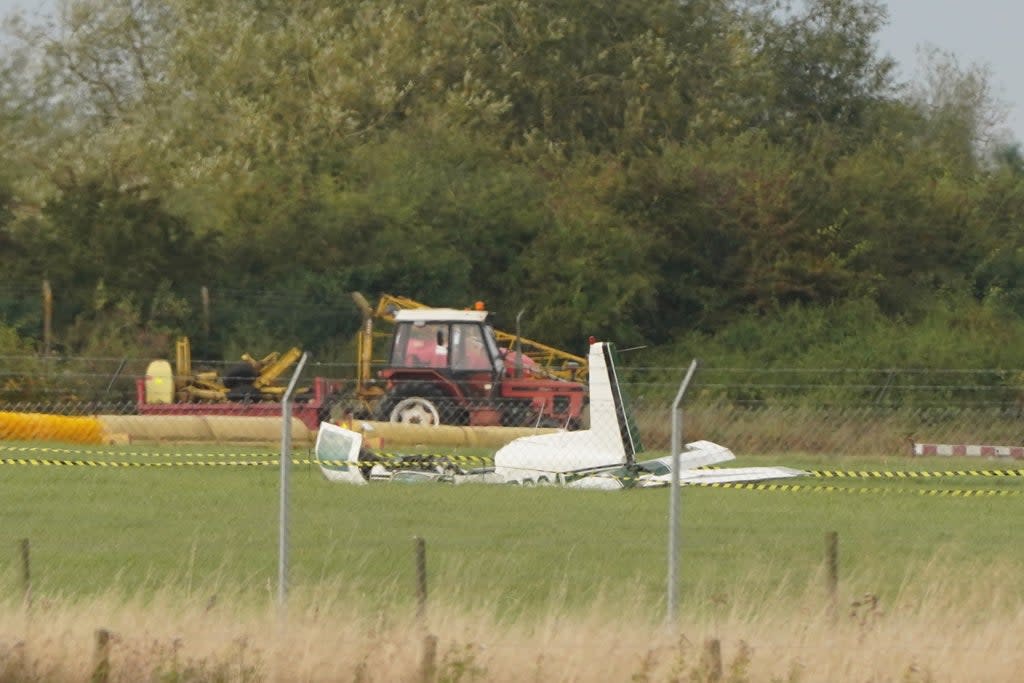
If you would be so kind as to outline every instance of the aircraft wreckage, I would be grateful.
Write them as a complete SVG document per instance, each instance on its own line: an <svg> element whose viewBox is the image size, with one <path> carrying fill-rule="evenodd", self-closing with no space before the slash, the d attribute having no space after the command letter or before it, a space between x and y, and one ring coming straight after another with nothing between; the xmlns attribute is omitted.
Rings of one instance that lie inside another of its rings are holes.
<svg viewBox="0 0 1024 683"><path fill-rule="evenodd" d="M373 481L442 481L457 484L474 482L519 485L559 485L570 488L611 490L668 486L672 480L671 455L654 459L638 460L643 451L637 428L618 381L614 359L614 344L596 341L589 349L591 426L587 429L526 436L512 440L495 453L492 466L472 467L460 456L419 455L383 456L364 446L362 434L330 423L321 423L315 447L316 458L323 474L328 480L360 485ZM804 476L806 472L784 467L704 468L736 459L733 451L709 441L696 441L687 444L679 456L681 484L698 484L769 480Z"/></svg>

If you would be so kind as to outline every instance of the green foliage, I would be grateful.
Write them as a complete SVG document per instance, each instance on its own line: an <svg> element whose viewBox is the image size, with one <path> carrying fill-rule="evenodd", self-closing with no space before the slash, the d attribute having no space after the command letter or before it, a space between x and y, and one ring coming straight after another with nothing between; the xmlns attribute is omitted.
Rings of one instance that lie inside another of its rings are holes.
<svg viewBox="0 0 1024 683"><path fill-rule="evenodd" d="M763 407L821 406L826 405L862 408L895 407L971 407L1017 414L1024 364L1024 322L1014 315L963 296L954 300L940 299L922 307L915 318L890 318L870 298L823 306L794 305L734 320L713 334L689 333L666 346L642 352L642 358L632 362L636 382L652 382L651 368L679 367L696 357L701 363L699 399ZM648 387L646 393L669 401L675 387L667 384L660 388Z"/></svg>
<svg viewBox="0 0 1024 683"><path fill-rule="evenodd" d="M574 351L582 353L585 348L584 341L588 335L616 339L623 343L643 342L647 332L637 324L638 312L649 310L653 302L656 272L651 263L654 244L650 236L629 226L627 218L616 211L609 200L622 186L624 175L620 163L585 163L569 170L560 181L563 191L550 199L556 223L538 237L528 258L519 264L517 306L530 313L527 319L532 330L528 335L535 338L546 336L569 343Z"/></svg>
<svg viewBox="0 0 1024 683"><path fill-rule="evenodd" d="M0 317L0 392L7 400L16 401L35 397L44 374L44 362L36 355L37 351L32 341L21 336L15 328L8 325Z"/></svg>
<svg viewBox="0 0 1024 683"><path fill-rule="evenodd" d="M20 236L22 248L31 256L17 266L19 272L46 276L65 299L55 304L55 325L65 329L74 320L81 322L83 316L104 317L123 302L129 310L114 316L122 318L119 333L146 334L137 324L166 322L175 326L181 326L187 314L177 303L168 304L173 298L169 291L191 282L201 282L215 260L212 238L198 238L184 222L162 210L159 199L147 196L141 190L119 189L101 181L87 181L67 188L43 209L43 220L38 231ZM80 350L72 332L69 350ZM89 339L91 331L81 338Z"/></svg>
<svg viewBox="0 0 1024 683"><path fill-rule="evenodd" d="M705 145L668 146L659 157L634 164L616 202L623 214L640 223L643 233L654 240L649 269L657 274L658 310L672 310L680 315L668 324L662 323L655 339L660 341L688 329L716 327L740 311L750 309L758 311L795 302L823 304L858 293L858 275L850 266L851 251L849 233L835 216L828 216L829 222L809 231L803 216L807 204L820 196L822 180L815 175L815 158L797 154L769 141L765 134L753 132Z"/></svg>
<svg viewBox="0 0 1024 683"><path fill-rule="evenodd" d="M773 3L766 3L771 13L760 25L758 58L765 63L769 75L763 112L765 126L781 140L823 124L841 127L852 141L861 138L860 131L871 123L873 109L879 97L891 96L893 61L876 53L874 37L887 21L884 5L874 0L808 0L801 13L784 13L780 20Z"/></svg>
<svg viewBox="0 0 1024 683"><path fill-rule="evenodd" d="M28 354L34 351L29 341L21 338L13 328L5 325L0 320L0 355L15 355Z"/></svg>
<svg viewBox="0 0 1024 683"><path fill-rule="evenodd" d="M187 303L170 291L169 284L165 279L157 283L152 291L147 293L144 304L136 296L112 294L102 279L94 289L91 306L68 327L63 339L63 348L71 355L80 355L88 358L127 357L149 358L166 356L173 347L175 331L190 328L191 309Z"/></svg>
<svg viewBox="0 0 1024 683"><path fill-rule="evenodd" d="M711 364L727 367L880 368L1024 368L1024 321L962 297L958 302L939 301L931 305L915 320L888 318L876 304L866 298L825 307L794 306L782 307L757 317L749 316L723 327L713 335L691 334L680 338L674 346L660 351L668 357L697 356ZM658 356L653 354L652 363L657 364Z"/></svg>
<svg viewBox="0 0 1024 683"><path fill-rule="evenodd" d="M966 296L1015 319L1024 313L1024 282L1020 278L1024 175L1013 145L1003 143L989 160L985 147L996 119L985 71L933 53L921 86L904 89L874 45L886 13L875 0L812 0L793 10L765 0L626 3L366 0L358 3L301 2L213 3L203 0L87 0L37 26L22 17L7 23L13 46L0 57L0 263L13 290L1 298L5 318L23 334L39 334L41 317L22 297L47 276L59 293L54 328L69 351L147 349L165 335L190 334L203 354L293 343L334 358L359 324L347 293L401 293L433 304L458 306L484 298L508 328L521 309L532 336L577 350L590 333L628 344L670 344L695 332L713 336L745 316L767 316L794 306L827 310L849 302L873 302L887 321L918 321L940 300L958 309ZM198 290L205 285L221 297L200 321ZM100 288L120 310L95 304ZM120 341L89 342L100 331ZM180 312L159 309L171 297Z"/></svg>

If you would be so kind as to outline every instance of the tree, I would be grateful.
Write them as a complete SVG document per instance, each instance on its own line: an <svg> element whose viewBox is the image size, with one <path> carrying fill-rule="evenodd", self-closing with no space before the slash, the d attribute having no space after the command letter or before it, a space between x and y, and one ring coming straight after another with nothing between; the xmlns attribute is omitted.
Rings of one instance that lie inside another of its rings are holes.
<svg viewBox="0 0 1024 683"><path fill-rule="evenodd" d="M81 311L94 310L94 293L102 286L105 300L116 302L128 298L143 307L143 320L150 320L157 309L159 283L166 282L173 286L202 282L211 276L212 265L216 262L215 243L210 237L198 238L182 220L166 212L158 199L149 197L140 189L119 189L109 181L93 179L63 189L62 195L45 206L36 231L20 238L27 260L22 271L45 277L66 297L57 320L66 325Z"/></svg>
<svg viewBox="0 0 1024 683"><path fill-rule="evenodd" d="M1006 106L997 101L991 89L989 69L979 65L962 66L955 55L930 46L920 52L920 75L909 90L907 100L921 114L922 124L916 134L922 140L941 149L943 153L970 170L991 151L997 142L997 130L1006 117Z"/></svg>
<svg viewBox="0 0 1024 683"><path fill-rule="evenodd" d="M877 55L874 39L886 20L885 6L874 0L806 0L803 12L774 12L774 3L763 3L761 10L752 14L756 31L756 52L767 76L760 85L766 90L757 125L771 131L777 140L790 138L809 126L835 126L851 139L864 140L863 130L875 123L872 113L875 106L894 95L893 60Z"/></svg>

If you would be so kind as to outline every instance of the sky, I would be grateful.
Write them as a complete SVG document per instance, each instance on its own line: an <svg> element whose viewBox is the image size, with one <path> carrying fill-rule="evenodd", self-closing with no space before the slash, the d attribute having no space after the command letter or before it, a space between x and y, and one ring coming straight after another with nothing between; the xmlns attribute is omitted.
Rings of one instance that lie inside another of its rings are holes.
<svg viewBox="0 0 1024 683"><path fill-rule="evenodd" d="M919 71L919 49L930 47L952 53L962 67L984 66L989 72L989 83L996 99L1007 108L1005 126L1017 141L1024 141L1024 76L1018 72L1024 62L1024 41L1017 40L1024 27L1024 2L1018 0L887 0L889 23L877 37L879 51L892 57L898 62L900 80L912 80ZM0 0L0 15L6 15L17 9L32 11L36 8L56 7L56 0Z"/></svg>
<svg viewBox="0 0 1024 683"><path fill-rule="evenodd" d="M989 72L989 83L996 99L1008 108L1006 126L1018 141L1024 141L1024 75L1020 72L1024 59L1024 42L1019 39L1024 26L1024 2L1016 0L888 0L889 25L878 35L879 50L895 59L899 66L901 79L910 81L918 70L918 48L931 46L953 54L963 68L972 65L986 67Z"/></svg>

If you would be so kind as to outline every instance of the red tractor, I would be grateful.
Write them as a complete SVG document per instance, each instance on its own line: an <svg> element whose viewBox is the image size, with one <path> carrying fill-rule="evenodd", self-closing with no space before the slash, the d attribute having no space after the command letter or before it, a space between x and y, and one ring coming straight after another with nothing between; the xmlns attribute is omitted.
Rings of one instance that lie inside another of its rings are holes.
<svg viewBox="0 0 1024 683"><path fill-rule="evenodd" d="M395 326L387 366L378 373L386 390L376 406L376 418L396 422L431 424L529 426L560 427L571 429L580 427L587 399L587 387L579 382L558 377L546 372L527 355L500 347L486 311L437 308L413 308L394 312Z"/></svg>

